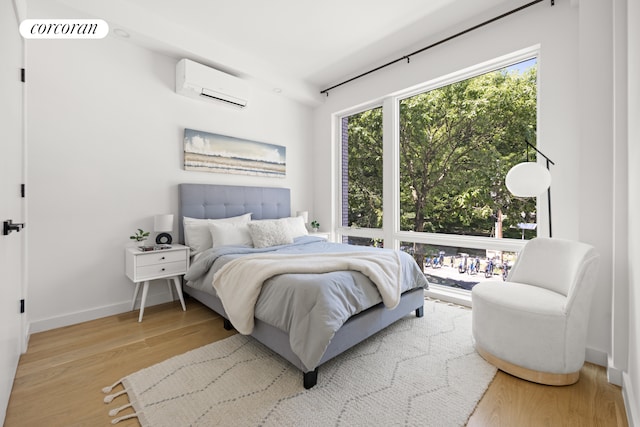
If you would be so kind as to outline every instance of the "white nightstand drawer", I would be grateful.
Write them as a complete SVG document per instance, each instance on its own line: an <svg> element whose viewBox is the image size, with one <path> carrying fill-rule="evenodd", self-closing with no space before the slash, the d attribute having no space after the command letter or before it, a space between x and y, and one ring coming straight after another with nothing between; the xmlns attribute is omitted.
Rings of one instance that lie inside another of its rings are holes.
<svg viewBox="0 0 640 427"><path fill-rule="evenodd" d="M151 252L138 255L137 254L136 263L138 267L163 263L169 263L177 261L185 261L185 255L184 251L170 251L166 252L158 251L153 251Z"/></svg>
<svg viewBox="0 0 640 427"><path fill-rule="evenodd" d="M139 266L136 270L136 276L137 280L143 280L151 278L166 276L180 275L186 273L186 263L183 259L182 261L168 262L144 266Z"/></svg>

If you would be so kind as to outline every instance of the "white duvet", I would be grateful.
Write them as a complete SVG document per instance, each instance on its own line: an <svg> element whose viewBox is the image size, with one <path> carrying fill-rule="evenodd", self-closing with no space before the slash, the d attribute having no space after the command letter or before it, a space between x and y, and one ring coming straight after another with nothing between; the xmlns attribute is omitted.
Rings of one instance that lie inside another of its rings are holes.
<svg viewBox="0 0 640 427"><path fill-rule="evenodd" d="M396 251L382 251L374 253L370 251L343 253L289 254L266 253L247 256L236 259L224 265L213 277L213 286L222 302L230 321L238 332L251 335L254 325L254 314L256 302L260 294L263 283L270 278L284 273L325 273L335 271L357 271L368 277L376 286L386 307L393 310L400 302L402 269L400 258Z"/></svg>

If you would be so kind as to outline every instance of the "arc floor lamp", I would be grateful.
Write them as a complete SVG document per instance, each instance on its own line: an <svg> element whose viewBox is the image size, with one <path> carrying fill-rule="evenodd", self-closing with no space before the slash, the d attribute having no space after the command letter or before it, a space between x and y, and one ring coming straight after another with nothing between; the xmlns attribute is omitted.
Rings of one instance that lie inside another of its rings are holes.
<svg viewBox="0 0 640 427"><path fill-rule="evenodd" d="M549 237L552 237L551 197L550 188L551 181L550 166L556 164L533 145L525 140L526 145L527 161L518 164L512 167L508 172L505 178L505 183L508 190L516 197L536 197L542 195L546 190L547 194L549 227ZM532 148L546 160L546 168L536 162L530 162L528 154L530 146Z"/></svg>

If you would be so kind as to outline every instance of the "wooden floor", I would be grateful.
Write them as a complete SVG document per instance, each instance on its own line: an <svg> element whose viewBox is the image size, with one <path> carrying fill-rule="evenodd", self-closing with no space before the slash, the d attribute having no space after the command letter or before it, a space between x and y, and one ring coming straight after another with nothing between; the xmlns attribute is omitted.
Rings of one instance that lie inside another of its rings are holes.
<svg viewBox="0 0 640 427"><path fill-rule="evenodd" d="M223 329L221 318L194 300L187 299L187 311L183 312L177 302L146 308L142 324L137 322L137 311L31 335L28 352L21 357L5 420L5 427L30 426L44 427L59 426L110 426L108 411L115 406L103 404L102 388L133 372L176 355L234 334ZM499 372L469 420L468 426L627 426L620 388L607 383L604 368L587 363L581 372L581 379L575 385L566 387L547 387L523 381ZM119 422L118 427L138 426L136 418ZM132 412L126 408L119 416ZM126 398L119 396L120 402L126 402Z"/></svg>

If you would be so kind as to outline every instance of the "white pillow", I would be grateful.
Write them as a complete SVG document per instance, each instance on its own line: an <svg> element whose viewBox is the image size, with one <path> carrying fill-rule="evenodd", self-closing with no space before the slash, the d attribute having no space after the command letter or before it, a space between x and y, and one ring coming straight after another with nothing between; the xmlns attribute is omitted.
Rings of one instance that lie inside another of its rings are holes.
<svg viewBox="0 0 640 427"><path fill-rule="evenodd" d="M187 217L183 217L183 223L185 240L185 244L192 248L191 255L195 255L204 251L212 247L213 245L211 234L208 225L217 222L246 223L251 220L251 212L243 215L233 217L218 219L198 219Z"/></svg>
<svg viewBox="0 0 640 427"><path fill-rule="evenodd" d="M259 221L252 221L247 224L253 242L253 246L257 248L261 248L278 245L289 244L293 243L293 238L287 222L280 220L261 220Z"/></svg>
<svg viewBox="0 0 640 427"><path fill-rule="evenodd" d="M226 245L237 245L252 246L253 244L247 223L237 222L239 223L231 222L215 222L208 225L212 239L214 248Z"/></svg>
<svg viewBox="0 0 640 427"><path fill-rule="evenodd" d="M286 223L289 228L293 239L300 236L308 235L308 231L305 224L304 218L305 217L301 216L285 218L281 220Z"/></svg>

